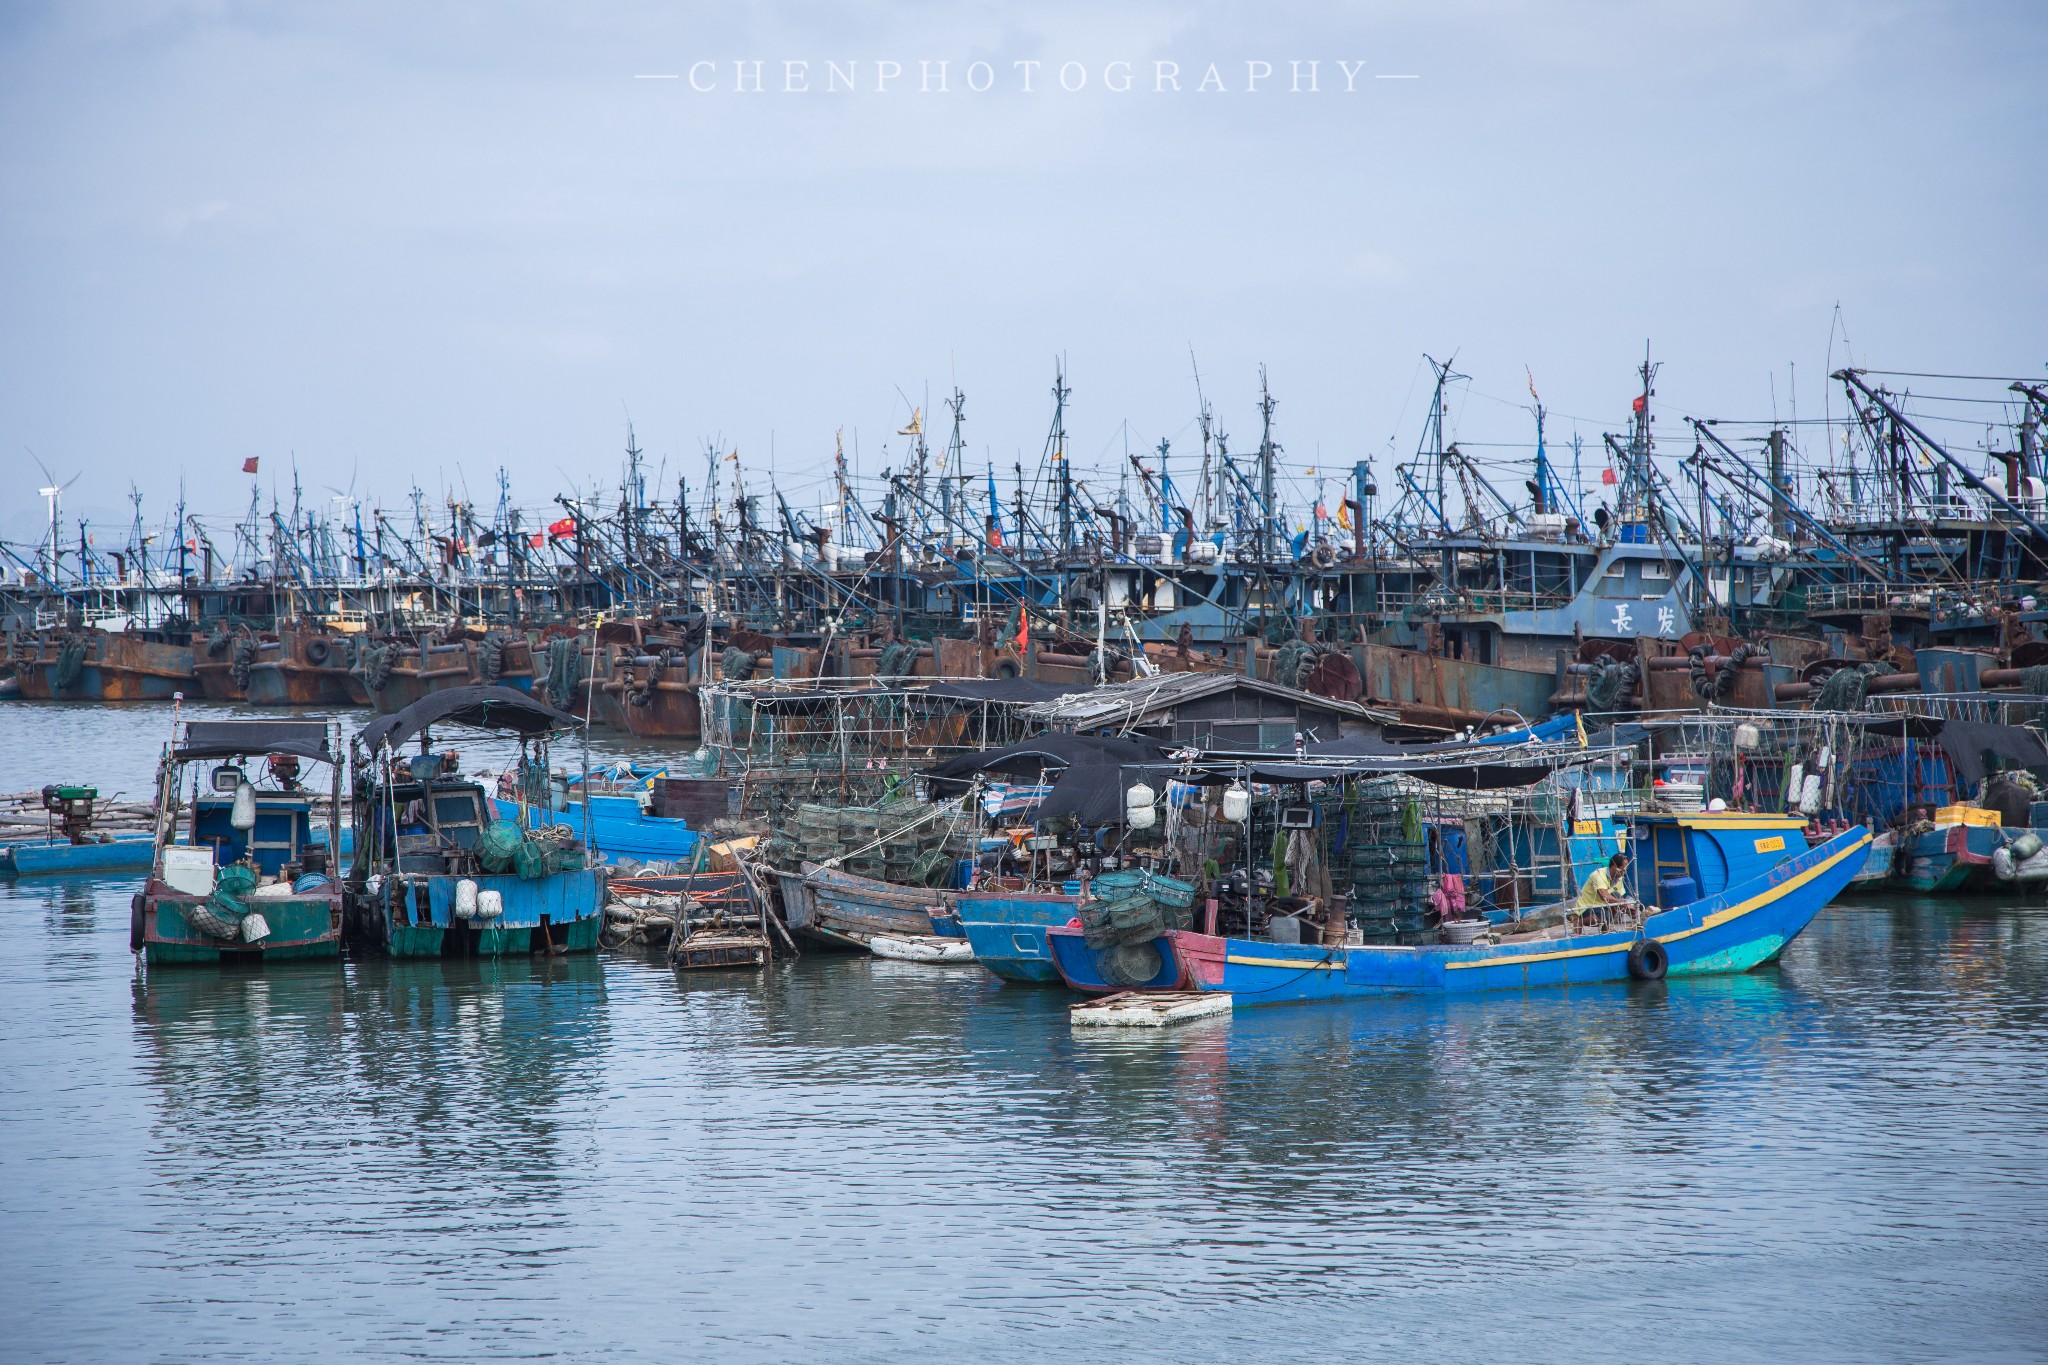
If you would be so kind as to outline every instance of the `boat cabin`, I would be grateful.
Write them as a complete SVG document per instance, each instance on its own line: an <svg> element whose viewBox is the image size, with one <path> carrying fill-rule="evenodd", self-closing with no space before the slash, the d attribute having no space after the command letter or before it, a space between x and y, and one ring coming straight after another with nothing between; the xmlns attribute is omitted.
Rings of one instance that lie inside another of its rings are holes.
<svg viewBox="0 0 2048 1365"><path fill-rule="evenodd" d="M1761 876L1790 855L1806 851L1804 815L1756 814L1730 811L1674 814L1635 813L1630 821L1628 889L1643 905L1667 909L1689 904Z"/></svg>
<svg viewBox="0 0 2048 1365"><path fill-rule="evenodd" d="M289 863L305 867L310 859L324 866L331 853L324 835L315 840L312 824L313 806L311 792L256 787L242 762L228 762L203 775L192 804L189 843L212 848L217 866L227 866L247 859L262 876L278 877ZM236 827L234 806L239 787L250 786L254 812L254 824L246 829Z"/></svg>
<svg viewBox="0 0 2048 1365"><path fill-rule="evenodd" d="M421 777L378 783L366 799L370 825L379 831L378 848L396 851L396 871L442 875L475 849L484 829L496 816L480 784L446 771L441 755L430 755L431 765L420 765Z"/></svg>

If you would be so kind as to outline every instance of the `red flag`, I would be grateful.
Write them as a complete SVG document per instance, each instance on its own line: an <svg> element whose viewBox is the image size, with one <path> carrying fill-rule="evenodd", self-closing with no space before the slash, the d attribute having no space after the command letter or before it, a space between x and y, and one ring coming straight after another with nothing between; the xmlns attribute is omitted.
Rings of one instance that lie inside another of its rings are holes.
<svg viewBox="0 0 2048 1365"><path fill-rule="evenodd" d="M255 475L258 471L259 457L246 457L242 465L242 473Z"/></svg>
<svg viewBox="0 0 2048 1365"><path fill-rule="evenodd" d="M576 521L572 518L563 518L549 525L547 529L548 535L555 538L572 537L576 535Z"/></svg>
<svg viewBox="0 0 2048 1365"><path fill-rule="evenodd" d="M1015 645L1018 651L1022 652L1027 650L1029 641L1028 615L1020 608L1020 621L1019 628L1014 640Z"/></svg>
<svg viewBox="0 0 2048 1365"><path fill-rule="evenodd" d="M539 548L543 547L545 539L544 535L536 533L530 536L530 545L534 548Z"/></svg>
<svg viewBox="0 0 2048 1365"><path fill-rule="evenodd" d="M1640 414L1645 410L1646 404L1645 396L1639 395L1632 400L1632 408L1635 413Z"/></svg>
<svg viewBox="0 0 2048 1365"><path fill-rule="evenodd" d="M1614 485L1618 483L1618 476L1613 468L1607 468L1602 470L1601 481L1604 485Z"/></svg>

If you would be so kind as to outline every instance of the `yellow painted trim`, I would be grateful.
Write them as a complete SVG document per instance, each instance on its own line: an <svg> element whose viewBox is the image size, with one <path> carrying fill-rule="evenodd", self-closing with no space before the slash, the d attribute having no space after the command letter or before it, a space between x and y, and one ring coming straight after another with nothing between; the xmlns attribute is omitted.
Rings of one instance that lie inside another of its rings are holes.
<svg viewBox="0 0 2048 1365"><path fill-rule="evenodd" d="M1636 817L1645 820L1669 819L1686 828L1717 829L1764 829L1789 830L1804 827L1808 822L1805 816L1780 814L1729 812L1701 812L1662 816L1650 815Z"/></svg>
<svg viewBox="0 0 2048 1365"><path fill-rule="evenodd" d="M1287 968L1303 970L1342 970L1346 964L1340 961L1335 962L1327 960L1308 961L1289 959L1276 959L1226 955L1225 960L1227 964Z"/></svg>
<svg viewBox="0 0 2048 1365"><path fill-rule="evenodd" d="M1858 843L1841 850L1828 860L1812 867L1774 888L1709 916L1696 927L1674 933L1657 936L1657 942L1668 944L1721 925L1777 900L1818 877L1842 860L1872 842L1867 833ZM1624 951L1631 945L1624 943L1484 959L1447 962L1444 969L1454 970L1516 965Z"/></svg>

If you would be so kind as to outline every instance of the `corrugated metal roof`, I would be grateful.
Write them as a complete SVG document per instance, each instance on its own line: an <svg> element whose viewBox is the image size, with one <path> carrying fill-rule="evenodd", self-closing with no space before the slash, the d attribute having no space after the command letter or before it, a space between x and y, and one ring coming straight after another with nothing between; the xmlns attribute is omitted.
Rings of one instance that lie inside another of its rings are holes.
<svg viewBox="0 0 2048 1365"><path fill-rule="evenodd" d="M1023 709L1023 716L1039 722L1090 728L1113 725L1130 726L1192 700L1242 689L1355 719L1388 724L1398 724L1398 715L1229 672L1195 673L1164 673L1120 683L1106 684Z"/></svg>

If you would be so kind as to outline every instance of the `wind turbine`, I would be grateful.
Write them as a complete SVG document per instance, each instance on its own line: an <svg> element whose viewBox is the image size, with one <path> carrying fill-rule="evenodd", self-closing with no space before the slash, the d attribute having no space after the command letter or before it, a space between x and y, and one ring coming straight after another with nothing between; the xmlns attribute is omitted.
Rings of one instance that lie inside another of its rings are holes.
<svg viewBox="0 0 2048 1365"><path fill-rule="evenodd" d="M56 584L59 560L58 526L60 518L61 494L83 475L74 475L71 480L59 483L55 475L32 449L25 446L49 482L37 492L46 498L48 518L47 544L49 556L46 579L53 588Z"/></svg>

